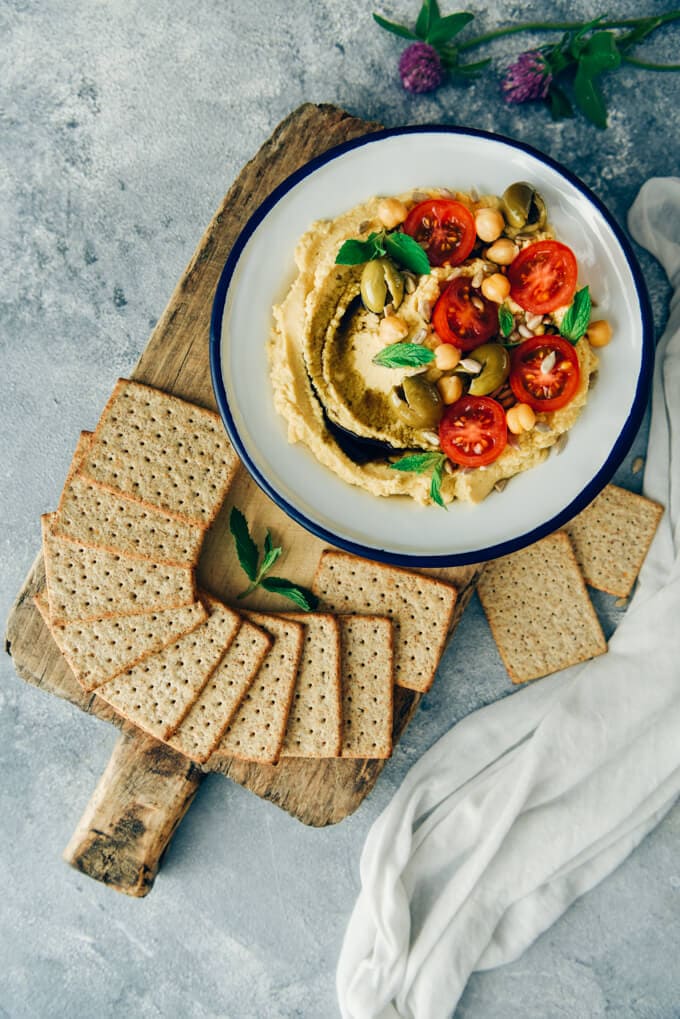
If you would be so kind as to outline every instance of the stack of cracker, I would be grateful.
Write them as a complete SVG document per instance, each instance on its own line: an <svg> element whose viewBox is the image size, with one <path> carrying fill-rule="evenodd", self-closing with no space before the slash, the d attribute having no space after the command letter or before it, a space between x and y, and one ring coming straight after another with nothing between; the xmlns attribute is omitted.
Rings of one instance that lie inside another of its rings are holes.
<svg viewBox="0 0 680 1019"><path fill-rule="evenodd" d="M281 759L338 757L381 758L391 754L394 684L424 693L431 685L450 625L457 592L447 584L331 551L323 554L314 583L324 610L312 613L237 612L196 587L195 571L206 531L216 516L239 464L216 414L139 383L119 380L94 433L82 433L56 512L42 517L46 586L35 602L81 687L107 703L122 718L200 764L214 756L272 764Z"/></svg>

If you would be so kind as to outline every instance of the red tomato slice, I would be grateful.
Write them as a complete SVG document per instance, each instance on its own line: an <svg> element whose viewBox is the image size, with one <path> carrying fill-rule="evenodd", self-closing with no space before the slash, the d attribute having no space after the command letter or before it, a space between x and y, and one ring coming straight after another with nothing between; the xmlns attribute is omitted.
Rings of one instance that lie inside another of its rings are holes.
<svg viewBox="0 0 680 1019"><path fill-rule="evenodd" d="M545 411L558 410L570 402L578 388L580 373L577 353L571 343L558 336L546 335L529 338L513 351L509 381L513 392L519 401L529 404L534 410Z"/></svg>
<svg viewBox="0 0 680 1019"><path fill-rule="evenodd" d="M478 397L466 395L446 409L439 426L439 436L441 449L451 461L464 466L476 467L488 464L495 460L505 448L507 441L507 429L505 411L497 401L489 397Z"/></svg>
<svg viewBox="0 0 680 1019"><path fill-rule="evenodd" d="M498 332L498 305L485 299L479 292L472 290L470 278L461 276L451 281L440 296L433 310L432 324L441 341L453 344L463 351L470 351L488 340ZM473 299L482 306L481 310L473 303Z"/></svg>
<svg viewBox="0 0 680 1019"><path fill-rule="evenodd" d="M521 250L509 267L507 275L511 285L510 297L524 309L533 314L544 314L571 303L576 289L578 269L576 259L570 248L559 242L550 240L536 242Z"/></svg>
<svg viewBox="0 0 680 1019"><path fill-rule="evenodd" d="M424 245L430 264L434 266L449 265L455 266L463 262L473 249L476 238L476 229L473 215L462 203L449 199L428 199L413 207L404 223L404 231L418 242Z"/></svg>

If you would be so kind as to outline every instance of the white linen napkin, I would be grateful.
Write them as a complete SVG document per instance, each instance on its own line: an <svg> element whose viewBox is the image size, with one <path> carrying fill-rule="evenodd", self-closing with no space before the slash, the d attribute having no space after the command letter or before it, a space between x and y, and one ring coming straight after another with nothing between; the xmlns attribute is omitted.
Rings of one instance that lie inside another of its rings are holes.
<svg viewBox="0 0 680 1019"><path fill-rule="evenodd" d="M514 960L581 895L613 870L664 816L680 792L680 683L678 621L680 610L680 178L651 179L642 188L629 214L631 234L660 260L675 288L668 325L658 345L652 399L652 418L643 492L667 508L646 560L632 602L610 642L608 654L545 679L467 717L439 740L409 772L399 791L371 829L360 862L362 888L345 936L336 976L342 1019L443 1019L452 1015L470 974Z"/></svg>

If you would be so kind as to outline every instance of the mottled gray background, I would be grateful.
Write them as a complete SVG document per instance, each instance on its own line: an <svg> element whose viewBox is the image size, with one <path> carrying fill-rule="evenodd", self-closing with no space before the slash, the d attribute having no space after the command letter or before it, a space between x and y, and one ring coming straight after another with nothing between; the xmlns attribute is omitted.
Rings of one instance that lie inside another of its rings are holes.
<svg viewBox="0 0 680 1019"><path fill-rule="evenodd" d="M499 99L496 73L470 88L448 85L432 97L409 97L400 89L395 64L403 43L372 25L370 1L168 0L1 0L0 191L0 311L2 355L2 615L4 619L39 546L39 515L54 507L79 430L93 426L117 376L130 372L206 225L233 178L282 118L303 101L332 102L389 126L435 121L495 130L536 145L582 176L621 221L644 179L678 172L680 76L622 70L604 86L612 110L609 130L600 133L580 119L553 125L541 107L507 109ZM219 776L208 779L174 839L151 897L137 902L115 894L68 868L59 858L118 738L114 730L19 682L7 657L0 659L0 818L0 1017L227 1017L237 1019L336 1017L335 964L347 920L358 890L358 861L368 828L415 760L458 718L510 691L478 604L473 602L441 667L439 678L372 794L355 815L333 829L311 830ZM472 978L456 1013L457 1019L599 1017L672 1019L680 1015L680 814L676 809L618 871L578 903L515 964ZM476 19L482 29L516 18L593 16L591 3L492 3ZM658 266L641 254L659 330L669 293ZM677 60L679 29L662 30L651 48L656 59ZM644 433L617 476L625 486L640 487L631 460L644 451ZM619 0L621 15L669 10L669 4ZM401 20L415 17L414 2L384 0L381 11ZM530 41L517 39L488 49L498 67ZM604 595L596 603L609 633L621 611Z"/></svg>

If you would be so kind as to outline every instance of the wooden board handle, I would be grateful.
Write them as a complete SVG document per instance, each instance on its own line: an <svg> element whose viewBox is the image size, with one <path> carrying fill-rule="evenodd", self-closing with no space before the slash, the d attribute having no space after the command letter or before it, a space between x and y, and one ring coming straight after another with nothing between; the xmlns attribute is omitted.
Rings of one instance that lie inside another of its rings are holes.
<svg viewBox="0 0 680 1019"><path fill-rule="evenodd" d="M118 741L107 766L87 807L63 855L66 862L89 876L123 893L137 897L145 896L152 887L162 854L193 799L203 776L199 769L187 759L149 737L144 737L137 731L124 731Z"/></svg>

